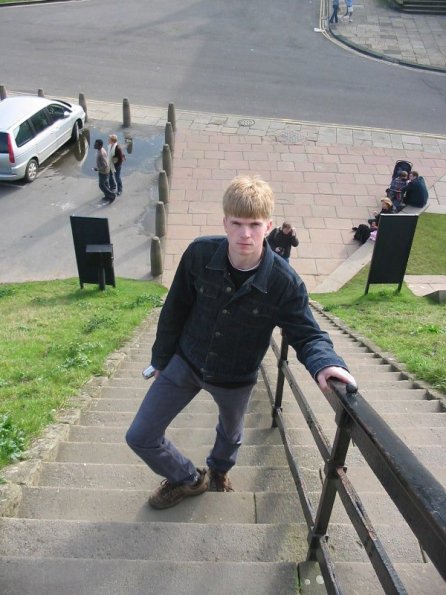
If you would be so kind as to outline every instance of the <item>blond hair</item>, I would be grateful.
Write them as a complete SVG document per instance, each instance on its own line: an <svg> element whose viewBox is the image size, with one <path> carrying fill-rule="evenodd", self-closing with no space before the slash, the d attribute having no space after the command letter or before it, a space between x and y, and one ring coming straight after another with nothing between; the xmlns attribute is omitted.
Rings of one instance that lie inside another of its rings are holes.
<svg viewBox="0 0 446 595"><path fill-rule="evenodd" d="M116 142L117 142L117 135L115 134L110 134L109 137L109 141L110 139L113 143Z"/></svg>
<svg viewBox="0 0 446 595"><path fill-rule="evenodd" d="M224 194L223 199L223 210L225 216L230 216L251 219L260 219L270 220L274 210L274 194L269 184L257 176L238 176L232 180Z"/></svg>

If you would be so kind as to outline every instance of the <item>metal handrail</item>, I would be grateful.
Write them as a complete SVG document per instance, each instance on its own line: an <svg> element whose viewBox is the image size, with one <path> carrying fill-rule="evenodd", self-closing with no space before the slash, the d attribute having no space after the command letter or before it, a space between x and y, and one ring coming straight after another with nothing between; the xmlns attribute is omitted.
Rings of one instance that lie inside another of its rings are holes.
<svg viewBox="0 0 446 595"><path fill-rule="evenodd" d="M327 399L336 413L337 432L332 447L290 370L287 359L288 347L286 338L283 334L280 350L272 337L271 346L278 363L278 374L274 396L271 382L265 367L261 369L272 405L273 427L278 427L282 437L288 462L298 493L309 531L308 539L309 545L307 560L319 562L328 593L341 594L327 546L327 530L335 499L337 493L368 555L377 576L386 593L402 595L407 592L381 543L360 499L348 477L345 465L347 452L352 439L365 460L397 507L442 577L446 580L446 492L443 487L408 448L379 415L358 392L347 392L345 384L335 381L329 382L332 390ZM325 477L317 512L313 509L301 470L292 453L291 442L282 411L282 398L286 379L312 433L319 451L325 463Z"/></svg>

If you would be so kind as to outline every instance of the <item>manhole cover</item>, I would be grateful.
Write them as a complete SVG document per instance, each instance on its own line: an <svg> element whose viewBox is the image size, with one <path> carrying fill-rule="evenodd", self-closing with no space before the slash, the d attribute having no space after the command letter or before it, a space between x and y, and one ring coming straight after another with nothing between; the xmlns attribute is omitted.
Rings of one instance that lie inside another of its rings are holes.
<svg viewBox="0 0 446 595"><path fill-rule="evenodd" d="M238 121L239 126L243 126L248 127L252 126L255 124L255 120L251 119L242 119Z"/></svg>

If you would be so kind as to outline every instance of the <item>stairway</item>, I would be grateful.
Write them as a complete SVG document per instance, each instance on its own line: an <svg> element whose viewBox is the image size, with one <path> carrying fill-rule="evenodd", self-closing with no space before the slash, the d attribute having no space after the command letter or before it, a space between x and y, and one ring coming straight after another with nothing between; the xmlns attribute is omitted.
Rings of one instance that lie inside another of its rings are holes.
<svg viewBox="0 0 446 595"><path fill-rule="evenodd" d="M446 413L440 399L435 399L425 388L421 388L385 358L370 349L341 328L327 315L313 311L320 326L329 332L337 352L341 354L358 382L360 392L441 484L446 487ZM398 510L368 467L354 443L349 449L347 460L347 472L395 568L409 593L415 595L438 595L446 593L446 584L428 559ZM331 519L328 544L343 593L373 594L383 593L364 548L351 525L338 496ZM300 425L304 415L293 410L287 415L287 404L283 404L283 410L293 443L294 455L300 466L305 480L309 486L315 485L315 473L324 478L324 463L316 447L312 446L309 429L305 434L294 429L295 424ZM293 374L329 440L333 441L336 430L333 410L290 350L289 361ZM268 377L275 382L274 354L269 353L267 361ZM308 488L315 510L321 493L320 484L318 489ZM291 391L285 382L284 395L288 403L291 397ZM280 346L280 334L275 332L276 341Z"/></svg>
<svg viewBox="0 0 446 595"><path fill-rule="evenodd" d="M150 382L143 379L140 372L148 364L156 320L150 319L126 347L115 372L98 389L91 391L92 399L30 484L22 486L22 500L9 516L0 519L0 594L5 595L99 595L201 594L290 595L298 592L297 563L305 560L307 552L307 528L288 466L278 429L271 429L271 409L262 379L255 389L246 418L245 442L231 476L235 493L209 493L184 501L172 509L156 512L147 506L147 495L161 480L146 468L125 444L124 435ZM426 400L426 390L418 388L319 313L315 315L330 333L339 352L344 356L358 380L361 391L445 486L446 416L437 399ZM426 558L395 507L364 463L356 447L350 448L348 472L409 593L434 595L446 592L444 582ZM336 502L329 534L329 546L344 593L373 594L382 592L366 554L340 505ZM168 434L200 467L203 463L215 436L216 408L209 394L202 392L175 420ZM285 393L283 407L293 441L293 451L302 468L309 493L316 507L322 484L323 464L304 418L288 388ZM331 440L335 431L333 411L307 373L291 355L290 360L295 374ZM272 379L277 369L270 349L264 362ZM302 585L302 592L312 595L324 592L323 585Z"/></svg>
<svg viewBox="0 0 446 595"><path fill-rule="evenodd" d="M446 14L446 0L390 0L389 4L396 9L406 13L425 15L442 15Z"/></svg>
<svg viewBox="0 0 446 595"><path fill-rule="evenodd" d="M23 486L21 504L11 517L1 519L0 544L0 594L5 595L127 595L161 593L166 595L183 593L244 594L274 593L287 595L296 592L296 560L305 559L307 529L286 460L278 430L271 428L271 408L262 382L256 387L246 418L246 435L237 466L231 476L236 491L232 493L209 493L186 500L170 510L154 511L147 504L148 493L162 480L153 474L124 443L124 435L150 382L142 379L141 370L147 366L155 329L154 324L142 330L126 350L126 356L112 377L106 382L61 443L53 460L45 461L35 485ZM214 439L217 409L210 396L203 391L176 419L168 434L199 466L203 464Z"/></svg>

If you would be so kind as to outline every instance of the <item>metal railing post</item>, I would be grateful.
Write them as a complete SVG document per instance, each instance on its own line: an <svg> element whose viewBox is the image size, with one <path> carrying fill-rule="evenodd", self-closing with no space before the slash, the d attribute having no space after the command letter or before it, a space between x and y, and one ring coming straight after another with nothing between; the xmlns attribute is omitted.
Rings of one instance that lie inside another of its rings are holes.
<svg viewBox="0 0 446 595"><path fill-rule="evenodd" d="M283 364L287 363L288 353L288 342L282 330L282 336L281 349L279 358L278 363L278 375L277 379L275 397L275 401L272 410L272 427L277 427L277 423L276 418L277 412L281 410L282 406L283 390L284 385L285 377L283 370Z"/></svg>

